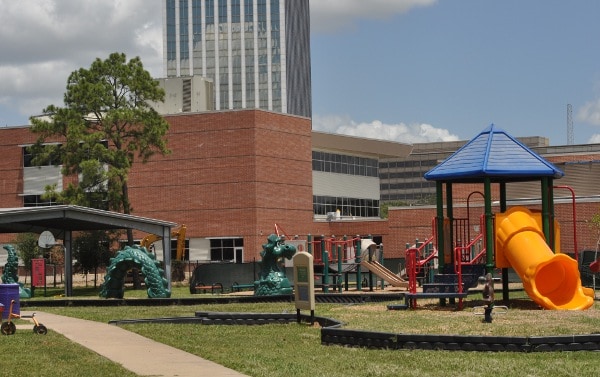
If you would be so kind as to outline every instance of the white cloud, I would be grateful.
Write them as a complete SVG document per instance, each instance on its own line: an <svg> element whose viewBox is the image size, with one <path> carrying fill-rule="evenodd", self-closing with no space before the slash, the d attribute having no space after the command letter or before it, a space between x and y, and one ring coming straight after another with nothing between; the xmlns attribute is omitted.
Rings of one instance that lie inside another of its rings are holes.
<svg viewBox="0 0 600 377"><path fill-rule="evenodd" d="M82 67L87 69L96 58L105 59L111 52L123 52L130 58L139 56L147 70L155 77L161 77L163 72L162 49L162 0L42 0L28 1L0 0L0 83L0 122L15 125L27 121L29 116L38 114L49 104L62 105L68 74ZM315 32L346 30L362 19L384 19L408 12L413 9L432 5L438 0L313 0L311 4L311 24ZM429 133L424 126L420 133Z"/></svg>
<svg viewBox="0 0 600 377"><path fill-rule="evenodd" d="M435 4L438 0L329 0L319 0L315 1L311 1L311 30L318 33L327 32L334 32L348 29L353 27L355 22L361 19L366 19L381 20L388 19L397 15L406 13L414 8L428 6Z"/></svg>
<svg viewBox="0 0 600 377"><path fill-rule="evenodd" d="M124 52L129 59L139 55L147 70L156 78L162 75L162 0L47 0L25 1L0 0L0 70L0 105L18 112L26 119L32 115L38 114L49 104L61 105L69 73L83 67L87 69L96 58L106 59L111 52Z"/></svg>
<svg viewBox="0 0 600 377"><path fill-rule="evenodd" d="M313 118L313 129L317 131L367 138L409 143L437 142L438 141L455 141L459 140L458 136L451 134L448 130L434 127L428 124L412 124L408 125L404 123L392 124L385 124L379 120L375 120L369 123L356 123L346 116L339 116L333 115L323 116L315 115Z"/></svg>
<svg viewBox="0 0 600 377"><path fill-rule="evenodd" d="M600 142L600 134L594 134L588 139L587 143L590 144L599 144Z"/></svg>
<svg viewBox="0 0 600 377"><path fill-rule="evenodd" d="M576 117L577 120L586 123L596 126L600 126L600 99L596 99L596 100L585 103L578 111Z"/></svg>

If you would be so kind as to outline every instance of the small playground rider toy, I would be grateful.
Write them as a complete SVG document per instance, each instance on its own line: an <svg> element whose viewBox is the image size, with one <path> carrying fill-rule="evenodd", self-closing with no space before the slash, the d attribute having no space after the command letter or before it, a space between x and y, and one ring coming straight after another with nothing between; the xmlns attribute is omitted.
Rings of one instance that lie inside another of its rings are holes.
<svg viewBox="0 0 600 377"><path fill-rule="evenodd" d="M280 237L274 234L267 236L267 243L262 245L263 249L261 253L262 260L261 265L260 279L254 282L255 287L254 296L280 295L291 294L293 290L289 281L286 276L284 267L281 266L280 261L284 258L291 259L296 252L295 246L284 243L284 236Z"/></svg>

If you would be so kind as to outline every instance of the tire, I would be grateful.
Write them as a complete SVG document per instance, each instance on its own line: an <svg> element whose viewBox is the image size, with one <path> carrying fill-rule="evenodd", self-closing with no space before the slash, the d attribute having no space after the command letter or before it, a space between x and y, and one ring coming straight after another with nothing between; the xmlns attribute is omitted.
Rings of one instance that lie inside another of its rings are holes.
<svg viewBox="0 0 600 377"><path fill-rule="evenodd" d="M16 326L14 323L10 322L3 322L0 327L0 332L4 335L13 335L16 331Z"/></svg>
<svg viewBox="0 0 600 377"><path fill-rule="evenodd" d="M47 328L42 324L37 325L39 326L34 326L34 332L39 335L46 335L47 333Z"/></svg>

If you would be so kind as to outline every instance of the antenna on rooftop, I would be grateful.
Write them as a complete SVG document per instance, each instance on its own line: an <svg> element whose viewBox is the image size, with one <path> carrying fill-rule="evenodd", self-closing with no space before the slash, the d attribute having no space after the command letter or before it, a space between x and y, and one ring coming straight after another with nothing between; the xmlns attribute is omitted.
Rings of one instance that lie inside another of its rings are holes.
<svg viewBox="0 0 600 377"><path fill-rule="evenodd" d="M567 145L573 145L574 143L574 131L573 127L572 110L572 105L568 103L567 108Z"/></svg>

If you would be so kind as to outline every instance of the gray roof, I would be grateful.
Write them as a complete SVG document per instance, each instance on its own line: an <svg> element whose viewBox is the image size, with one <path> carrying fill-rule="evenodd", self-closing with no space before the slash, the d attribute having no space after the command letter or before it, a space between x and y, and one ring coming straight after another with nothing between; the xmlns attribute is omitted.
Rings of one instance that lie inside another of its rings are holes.
<svg viewBox="0 0 600 377"><path fill-rule="evenodd" d="M0 208L0 233L18 233L25 232L40 233L45 230L49 230L56 235L65 231L107 230L114 229L134 229L154 234L162 235L164 228L176 227L176 223L107 211L72 205L58 205L56 206L9 208Z"/></svg>
<svg viewBox="0 0 600 377"><path fill-rule="evenodd" d="M503 130L491 125L445 160L424 175L427 180L454 182L468 182L472 183L481 182L487 177L493 182L530 181L546 177L557 179L562 177L564 173L553 165L511 136Z"/></svg>

